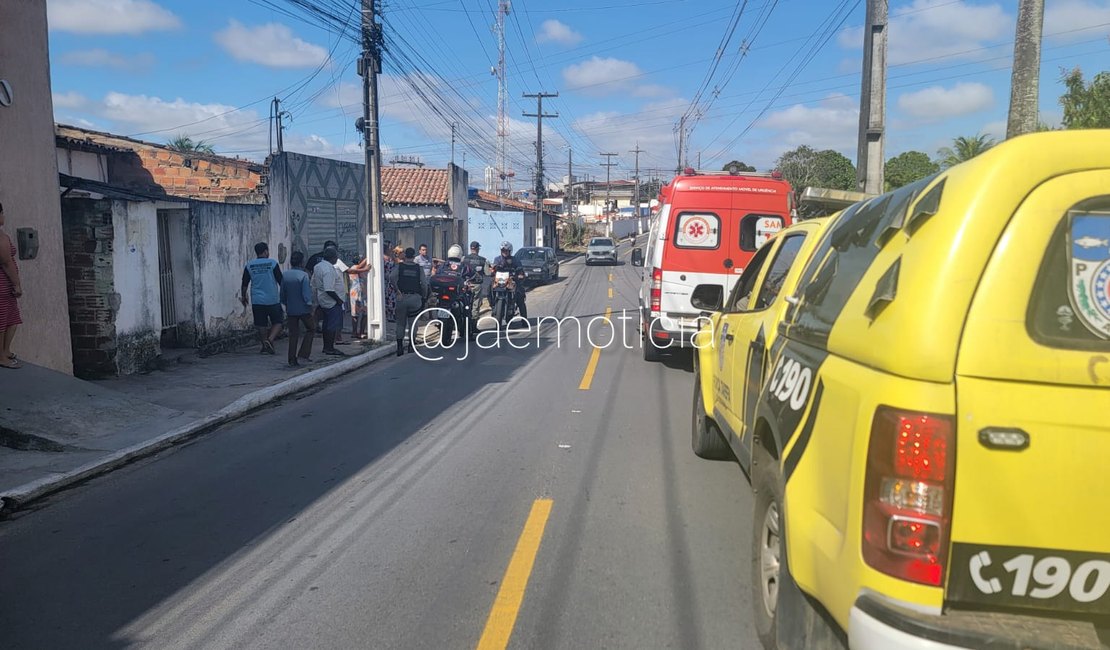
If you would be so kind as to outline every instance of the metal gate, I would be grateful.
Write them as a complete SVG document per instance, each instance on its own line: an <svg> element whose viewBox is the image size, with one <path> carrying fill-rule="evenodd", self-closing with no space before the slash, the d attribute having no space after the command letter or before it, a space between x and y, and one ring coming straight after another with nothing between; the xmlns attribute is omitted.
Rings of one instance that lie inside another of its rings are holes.
<svg viewBox="0 0 1110 650"><path fill-rule="evenodd" d="M160 210L157 215L159 280L162 330L162 339L176 339L177 325L173 270L170 240L169 214Z"/></svg>

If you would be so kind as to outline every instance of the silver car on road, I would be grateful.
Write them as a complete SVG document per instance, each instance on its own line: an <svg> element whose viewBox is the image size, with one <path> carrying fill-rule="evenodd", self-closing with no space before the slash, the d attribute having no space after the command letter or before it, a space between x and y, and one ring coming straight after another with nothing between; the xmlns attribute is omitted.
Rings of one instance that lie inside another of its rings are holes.
<svg viewBox="0 0 1110 650"><path fill-rule="evenodd" d="M599 237L590 239L587 249L585 261L586 266L596 263L604 263L617 264L618 260L617 247L616 241L611 238L605 238Z"/></svg>

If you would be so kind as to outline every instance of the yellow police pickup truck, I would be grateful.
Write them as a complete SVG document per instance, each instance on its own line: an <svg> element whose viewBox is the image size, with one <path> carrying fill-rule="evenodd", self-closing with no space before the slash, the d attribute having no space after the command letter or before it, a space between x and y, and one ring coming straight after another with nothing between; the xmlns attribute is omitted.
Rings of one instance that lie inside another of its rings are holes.
<svg viewBox="0 0 1110 650"><path fill-rule="evenodd" d="M787 270L777 269L784 283L764 314L734 292L701 332L696 364L693 440L696 453L715 458L732 452L749 474L755 494L752 543L753 606L759 635L766 648L1110 648L1110 129L1032 134L1007 141L970 161L842 211L811 231ZM764 247L769 266L751 279L757 297L787 244L788 229ZM717 307L709 290L698 293L702 308Z"/></svg>

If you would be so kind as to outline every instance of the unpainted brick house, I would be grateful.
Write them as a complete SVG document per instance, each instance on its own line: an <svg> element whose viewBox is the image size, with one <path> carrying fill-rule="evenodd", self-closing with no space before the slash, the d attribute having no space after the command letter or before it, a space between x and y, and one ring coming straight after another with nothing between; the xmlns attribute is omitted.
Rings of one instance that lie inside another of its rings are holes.
<svg viewBox="0 0 1110 650"><path fill-rule="evenodd" d="M237 299L242 264L253 256L253 245L259 241L269 241L273 255L283 262L288 246L288 226L272 224L263 188L264 169L255 163L216 156L193 157L154 144L61 126L56 138L66 273L75 374L84 377L139 373L157 364L165 348L196 348L203 354L226 349L254 336L249 311Z"/></svg>

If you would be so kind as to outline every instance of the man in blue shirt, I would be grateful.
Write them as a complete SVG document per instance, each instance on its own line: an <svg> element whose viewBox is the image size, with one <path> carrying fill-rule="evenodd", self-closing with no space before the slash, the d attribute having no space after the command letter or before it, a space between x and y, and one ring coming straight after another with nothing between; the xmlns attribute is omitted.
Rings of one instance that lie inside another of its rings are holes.
<svg viewBox="0 0 1110 650"><path fill-rule="evenodd" d="M312 291L309 277L303 266L304 256L302 252L298 251L292 254L291 259L292 268L282 274L281 291L281 302L284 306L289 319L288 326L289 343L288 352L288 362L291 367L299 367L298 357L310 362L310 357L314 332ZM298 341L302 325L305 333L298 353Z"/></svg>
<svg viewBox="0 0 1110 650"><path fill-rule="evenodd" d="M276 261L268 257L268 246L264 241L255 245L256 258L246 264L243 274L240 300L243 305L247 305L247 290L250 286L250 302L252 306L255 325L258 329L262 345L261 353L275 354L273 343L280 332L284 318L280 298L280 288L282 281L282 274Z"/></svg>

